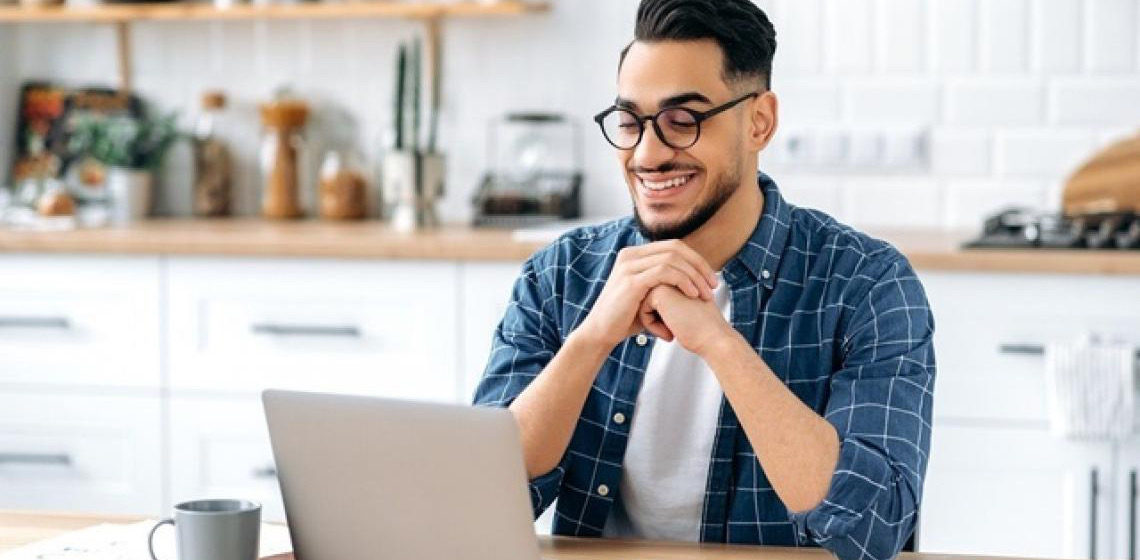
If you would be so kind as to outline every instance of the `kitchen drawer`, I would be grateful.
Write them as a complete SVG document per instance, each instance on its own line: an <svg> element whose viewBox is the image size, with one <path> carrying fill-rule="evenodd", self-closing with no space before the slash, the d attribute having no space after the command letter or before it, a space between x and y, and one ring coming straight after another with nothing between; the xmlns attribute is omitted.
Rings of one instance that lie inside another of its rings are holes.
<svg viewBox="0 0 1140 560"><path fill-rule="evenodd" d="M70 384L127 387L156 387L159 383L160 264L157 257L140 257L44 255L0 255L0 382L53 385Z"/></svg>
<svg viewBox="0 0 1140 560"><path fill-rule="evenodd" d="M1003 344L1044 345L1053 342L1064 342L1089 333L1100 333L1140 343L1140 279L1128 277L1041 275L921 273L935 317L935 344L938 369L935 393L935 416L945 418L963 418L1026 422L1043 426L1048 418L1045 387L1045 361L1042 355L1011 354L1000 351Z"/></svg>
<svg viewBox="0 0 1140 560"><path fill-rule="evenodd" d="M0 397L0 509L58 510L153 515L161 512L162 501L160 405L158 396L43 395L8 392Z"/></svg>
<svg viewBox="0 0 1140 560"><path fill-rule="evenodd" d="M258 399L205 399L174 397L170 402L171 503L210 497L249 499L262 504L263 519L269 521L284 521L284 514L271 447L261 404Z"/></svg>
<svg viewBox="0 0 1140 560"><path fill-rule="evenodd" d="M1073 442L1054 437L1046 429L982 426L947 422L935 427L921 508L919 542L921 552L1031 558L1087 558L1091 542L1095 537L1101 558L1116 558L1109 551L1110 522L1112 457L1109 446L1101 443ZM1091 482L1095 470L1099 489L1095 492ZM1098 518L1094 535L1093 516Z"/></svg>
<svg viewBox="0 0 1140 560"><path fill-rule="evenodd" d="M458 394L458 264L427 262L390 263L323 260L241 260L188 258L170 260L169 271L171 387L176 391L188 389L252 394L269 387L331 392L347 392L401 398L455 401Z"/></svg>

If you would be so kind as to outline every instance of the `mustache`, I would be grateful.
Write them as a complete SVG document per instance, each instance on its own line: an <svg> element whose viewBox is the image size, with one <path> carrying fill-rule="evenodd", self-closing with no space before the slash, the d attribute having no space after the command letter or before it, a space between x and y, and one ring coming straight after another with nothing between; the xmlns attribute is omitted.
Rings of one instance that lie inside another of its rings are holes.
<svg viewBox="0 0 1140 560"><path fill-rule="evenodd" d="M690 164L684 164L673 162L667 162L654 168L638 166L631 166L627 169L633 173L667 173L675 171L700 171L701 167Z"/></svg>

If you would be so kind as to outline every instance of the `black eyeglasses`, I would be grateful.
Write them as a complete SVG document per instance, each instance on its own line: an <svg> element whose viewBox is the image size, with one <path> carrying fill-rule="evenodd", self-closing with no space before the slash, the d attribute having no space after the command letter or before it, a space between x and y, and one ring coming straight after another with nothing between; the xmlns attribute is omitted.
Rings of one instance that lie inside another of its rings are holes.
<svg viewBox="0 0 1140 560"><path fill-rule="evenodd" d="M687 149L695 144L699 139L702 122L733 107L746 99L759 96L761 92L751 92L710 110L703 112L683 107L673 107L665 108L653 115L641 116L626 108L613 106L601 112L594 117L607 141L616 148L622 150L631 150L639 144L644 134L646 121L651 121L659 139L666 145L677 150Z"/></svg>

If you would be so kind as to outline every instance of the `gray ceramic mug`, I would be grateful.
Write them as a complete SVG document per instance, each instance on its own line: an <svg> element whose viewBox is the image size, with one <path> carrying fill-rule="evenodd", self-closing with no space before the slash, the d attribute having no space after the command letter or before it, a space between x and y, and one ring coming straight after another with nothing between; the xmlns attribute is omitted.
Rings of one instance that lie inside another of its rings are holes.
<svg viewBox="0 0 1140 560"><path fill-rule="evenodd" d="M153 542L155 533L161 525L169 524L175 527L178 553L178 560L258 560L261 505L250 501L226 499L184 501L174 507L175 513L173 517L162 520L153 527L148 537L148 546L152 560L158 560L154 553Z"/></svg>

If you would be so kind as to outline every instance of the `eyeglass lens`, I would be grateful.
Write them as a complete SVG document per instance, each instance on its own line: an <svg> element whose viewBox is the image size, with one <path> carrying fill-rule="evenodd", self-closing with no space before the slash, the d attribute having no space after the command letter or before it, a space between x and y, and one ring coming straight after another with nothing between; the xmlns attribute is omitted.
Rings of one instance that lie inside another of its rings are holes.
<svg viewBox="0 0 1140 560"><path fill-rule="evenodd" d="M675 149L682 149L690 147L696 142L699 132L699 124L691 113L683 109L666 109L656 116L657 126L663 136L661 140L667 145ZM631 149L637 145L643 134L644 121L629 110L614 110L603 118L602 127L607 139L618 149Z"/></svg>

